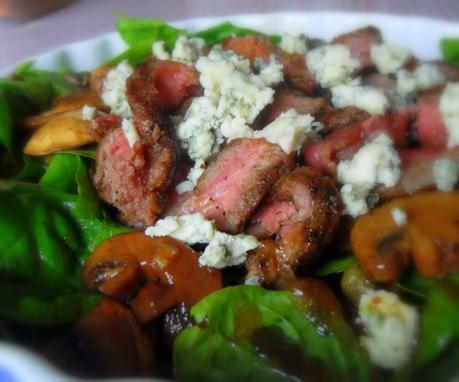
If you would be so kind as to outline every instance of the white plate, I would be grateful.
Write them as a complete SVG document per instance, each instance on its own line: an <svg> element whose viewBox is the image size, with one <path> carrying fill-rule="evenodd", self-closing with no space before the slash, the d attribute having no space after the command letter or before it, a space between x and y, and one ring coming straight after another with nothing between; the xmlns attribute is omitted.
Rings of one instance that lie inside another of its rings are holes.
<svg viewBox="0 0 459 382"><path fill-rule="evenodd" d="M286 13L241 15L237 16L213 18L202 18L172 23L173 25L191 30L199 30L213 25L222 21L229 20L236 24L269 33L301 32L314 37L329 39L343 32L367 25L373 25L381 29L386 41L391 41L409 47L415 55L422 59L434 59L440 57L439 40L443 37L459 37L459 24L455 23L416 17L406 17L376 14L327 12L297 13L290 12ZM82 41L59 47L49 52L30 58L35 60L36 67L42 69L55 70L64 66L69 67L76 71L90 70L102 64L112 57L125 49L125 45L115 32L105 34L96 38ZM39 357L17 347L4 343L0 345L0 380L10 382L49 382L56 381L67 382L76 380L63 375ZM13 67L0 73L4 75L12 71Z"/></svg>

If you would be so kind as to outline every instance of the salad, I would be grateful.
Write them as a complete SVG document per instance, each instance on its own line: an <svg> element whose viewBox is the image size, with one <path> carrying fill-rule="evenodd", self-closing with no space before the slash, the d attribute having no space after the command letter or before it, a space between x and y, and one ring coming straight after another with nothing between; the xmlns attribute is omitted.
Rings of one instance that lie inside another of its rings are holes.
<svg viewBox="0 0 459 382"><path fill-rule="evenodd" d="M155 19L138 19L122 15L116 26L128 49L92 72L74 73L65 68L57 72L38 71L31 62L20 65L9 78L0 79L0 338L27 346L44 355L68 373L84 377L155 377L189 381L284 381L323 380L368 381L453 380L459 377L459 60L459 39L442 39L443 61L422 62L407 48L385 40L377 28L368 26L325 41L304 35L267 35L226 22L202 31L188 32Z"/></svg>

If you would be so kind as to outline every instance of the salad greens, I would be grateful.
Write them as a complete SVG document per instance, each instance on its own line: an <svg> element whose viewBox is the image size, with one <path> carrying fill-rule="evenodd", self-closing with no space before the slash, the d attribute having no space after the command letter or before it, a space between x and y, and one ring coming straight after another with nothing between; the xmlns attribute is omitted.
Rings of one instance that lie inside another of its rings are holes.
<svg viewBox="0 0 459 382"><path fill-rule="evenodd" d="M442 50L443 59L447 62L454 65L459 66L459 38L445 38L441 40L440 44L441 52Z"/></svg>
<svg viewBox="0 0 459 382"><path fill-rule="evenodd" d="M307 296L299 298L286 291L270 291L259 287L249 286L226 287L212 294L201 301L191 309L191 314L196 323L193 327L184 330L174 342L174 370L177 380L204 381L281 381L299 380L307 376L315 380L327 379L347 381L365 381L370 379L370 367L368 358L361 348L351 329L346 323L341 313L319 305Z"/></svg>
<svg viewBox="0 0 459 382"><path fill-rule="evenodd" d="M95 149L78 149L41 158L22 156L23 169L12 178L0 182L0 318L38 326L54 326L72 322L85 310L95 305L100 297L85 290L80 277L82 265L89 254L103 239L131 230L112 221L95 193L88 175L91 160L95 159ZM273 291L251 286L226 287L208 296L190 310L195 324L182 332L174 342L174 374L179 380L258 381L287 381L302 378L365 381L373 377L368 357L359 344L358 338L341 312L319 305L308 296L298 297L287 291ZM451 380L459 374L459 274L437 281L428 281L414 274L400 281L395 287L413 298L421 313L420 340L412 364L389 377L395 380ZM14 155L14 125L20 118L46 110L55 97L71 93L77 81L85 81L65 71L57 73L37 70L28 62L17 68L14 79L0 79L0 173L8 173L10 160ZM127 50L108 62L114 64L126 59L132 64L138 64L149 55L153 41L164 40L167 48L172 49L179 36L201 37L211 46L232 35L261 34L256 31L225 22L201 31L189 33L157 19L138 19L123 15L117 22L117 29L128 46ZM355 262L351 255L326 262L315 270L313 276L322 277L341 273ZM459 38L449 38L440 42L445 61L459 65ZM273 42L279 42L279 36L269 36Z"/></svg>
<svg viewBox="0 0 459 382"><path fill-rule="evenodd" d="M115 224L108 220L88 178L86 161L79 156L68 154L56 154L51 159L46 170L37 183L33 183L15 180L0 181L0 235L3 239L0 243L0 271L2 282L0 290L0 314L5 317L29 324L49 326L69 322L75 319L82 310L97 299L94 295L84 291L80 276L82 263L96 245L106 238L129 229Z"/></svg>
<svg viewBox="0 0 459 382"><path fill-rule="evenodd" d="M121 36L128 46L128 49L109 61L109 64L115 64L127 59L131 65L140 64L151 52L153 42L163 40L167 49L172 50L178 37L182 36L195 37L199 37L205 40L208 45L213 45L222 42L224 39L233 35L240 36L251 34L260 35L263 34L251 29L237 26L227 21L197 32L189 33L185 30L173 27L158 19L138 19L127 16L122 16L118 21L116 25L117 29ZM274 42L279 42L280 36L273 35L269 38Z"/></svg>

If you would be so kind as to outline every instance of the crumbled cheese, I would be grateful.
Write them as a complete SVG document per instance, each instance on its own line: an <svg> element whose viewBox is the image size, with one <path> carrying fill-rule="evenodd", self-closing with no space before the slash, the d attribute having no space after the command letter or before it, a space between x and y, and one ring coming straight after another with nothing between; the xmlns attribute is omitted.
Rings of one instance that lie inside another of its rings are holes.
<svg viewBox="0 0 459 382"><path fill-rule="evenodd" d="M188 38L185 36L180 36L177 40L175 44L174 48L172 52L172 60L184 63L189 65L193 65L198 59L198 58L204 54L205 41L201 38Z"/></svg>
<svg viewBox="0 0 459 382"><path fill-rule="evenodd" d="M396 85L397 91L401 94L406 95L415 93L421 90L425 90L444 82L445 78L441 71L436 66L429 64L422 64L412 72L410 72L405 69L401 69L396 72L396 77L397 81Z"/></svg>
<svg viewBox="0 0 459 382"><path fill-rule="evenodd" d="M448 83L445 88L440 98L440 110L448 135L448 142L447 146L451 148L452 147L459 146L459 83Z"/></svg>
<svg viewBox="0 0 459 382"><path fill-rule="evenodd" d="M101 97L105 104L111 108L112 113L127 118L132 117L132 112L128 102L128 99L126 93L126 81L133 72L133 69L126 60L125 60L109 71L103 85L103 89Z"/></svg>
<svg viewBox="0 0 459 382"><path fill-rule="evenodd" d="M441 191L448 192L453 190L455 185L459 180L459 160L448 159L444 158L445 159L439 159L434 162L433 169L433 174L435 182L437 189Z"/></svg>
<svg viewBox="0 0 459 382"><path fill-rule="evenodd" d="M176 186L176 190L179 194L191 191L195 188L198 180L205 170L205 164L203 160L197 160L194 165L189 171L187 175L187 180L180 183Z"/></svg>
<svg viewBox="0 0 459 382"><path fill-rule="evenodd" d="M121 127L131 148L135 145L134 144L140 140L138 133L134 126L131 119L123 119L122 122Z"/></svg>
<svg viewBox="0 0 459 382"><path fill-rule="evenodd" d="M281 36L281 40L279 45L281 49L282 49L286 52L291 54L295 53L300 54L306 54L308 49L307 44L306 38L303 34L297 35L286 33Z"/></svg>
<svg viewBox="0 0 459 382"><path fill-rule="evenodd" d="M230 266L238 265L244 262L248 251L255 249L259 244L258 240L253 236L244 234L232 235L217 231L213 239L205 249L199 259L199 263L204 266L208 266L221 269Z"/></svg>
<svg viewBox="0 0 459 382"><path fill-rule="evenodd" d="M393 220L396 224L397 226L401 226L406 225L407 221L407 215L405 211L399 208L395 208L397 207L391 209L391 215Z"/></svg>
<svg viewBox="0 0 459 382"><path fill-rule="evenodd" d="M222 143L238 138L247 137L252 137L253 131L249 126L266 106L273 101L274 91L270 86L274 85L283 80L282 64L272 56L268 64L260 65L258 74L252 73L249 61L238 56L233 52L222 50L221 46L214 46L207 56L202 56L197 60L196 67L200 74L200 81L204 89L204 96L193 99L192 103L184 117L176 126L178 138L183 149L187 150L189 157L194 160L200 159L206 161L217 152Z"/></svg>
<svg viewBox="0 0 459 382"><path fill-rule="evenodd" d="M183 119L177 126L177 136L182 148L187 150L189 157L193 160L201 160L205 161L215 152L217 143L215 136L212 131L216 128L215 123L216 105L215 100L209 97L203 96L194 98Z"/></svg>
<svg viewBox="0 0 459 382"><path fill-rule="evenodd" d="M299 150L307 140L309 135L315 136L315 133L312 129L313 116L307 115L299 115L294 109L290 109L283 113L263 129L254 133L254 138L264 138L269 141L278 145L287 153L290 153Z"/></svg>
<svg viewBox="0 0 459 382"><path fill-rule="evenodd" d="M158 41L155 41L152 45L152 53L155 58L162 60L170 60L171 57L169 53L166 49L165 46L165 42L162 40Z"/></svg>
<svg viewBox="0 0 459 382"><path fill-rule="evenodd" d="M314 74L320 85L327 88L333 86L349 82L352 74L360 65L359 61L351 56L349 49L345 45L336 44L334 45L325 45L314 49L308 52L306 58L308 69Z"/></svg>
<svg viewBox="0 0 459 382"><path fill-rule="evenodd" d="M217 109L217 118L236 117L244 118L248 123L252 123L265 106L272 102L274 98L274 90L256 81L257 77L254 75L250 76L239 72L234 72L221 83L221 97Z"/></svg>
<svg viewBox="0 0 459 382"><path fill-rule="evenodd" d="M377 291L370 291L363 294L359 303L359 317L367 332L366 336L361 337L361 341L363 345L367 350L373 363L381 367L388 369L398 369L409 361L417 342L417 338L419 319L419 314L415 308L401 301L396 294L382 290Z"/></svg>
<svg viewBox="0 0 459 382"><path fill-rule="evenodd" d="M238 117L233 118L228 118L224 119L220 127L221 134L227 139L227 142L239 138L251 138L253 135L253 131L245 122L244 118Z"/></svg>
<svg viewBox="0 0 459 382"><path fill-rule="evenodd" d="M248 251L255 249L260 244L254 236L242 234L234 235L227 234L216 230L214 223L205 219L200 213L178 216L170 216L157 221L155 225L147 228L145 234L152 237L159 236L170 236L191 245L199 243L208 244L203 253L199 259L199 263L204 266L208 266L218 268L222 268L240 264L244 262Z"/></svg>
<svg viewBox="0 0 459 382"><path fill-rule="evenodd" d="M408 49L392 43L385 43L380 45L373 45L371 48L370 54L372 61L378 69L380 73L384 74L388 74L395 73L398 69L402 68L405 63L411 55L411 51Z"/></svg>
<svg viewBox="0 0 459 382"><path fill-rule="evenodd" d="M145 234L152 237L170 236L191 245L199 243L209 243L214 238L216 231L214 224L210 221L206 220L201 214L197 213L179 216L169 216L157 221L154 226L150 226L145 230Z"/></svg>
<svg viewBox="0 0 459 382"><path fill-rule="evenodd" d="M346 160L339 163L337 170L338 181L344 185L341 190L342 199L345 206L345 213L355 217L368 211L368 207L366 199L369 196L370 192L376 185L381 184L387 187L392 187L398 182L401 172L399 167L400 163L400 159L392 144L392 140L386 134L382 133L376 137L365 145L355 154L351 160Z"/></svg>
<svg viewBox="0 0 459 382"><path fill-rule="evenodd" d="M92 106L86 105L84 105L82 109L82 119L88 121L92 120L93 119L96 112L96 108Z"/></svg>
<svg viewBox="0 0 459 382"><path fill-rule="evenodd" d="M275 56L271 55L268 63L262 60L256 60L255 68L260 72L257 77L267 86L273 86L283 81L284 78L283 65L279 59Z"/></svg>
<svg viewBox="0 0 459 382"><path fill-rule="evenodd" d="M376 88L369 86L355 86L347 84L343 84L331 87L332 99L332 104L338 108L343 108L349 106L354 106L367 112L374 115L379 115L384 114L385 110L389 107L389 102L384 93L384 92Z"/></svg>

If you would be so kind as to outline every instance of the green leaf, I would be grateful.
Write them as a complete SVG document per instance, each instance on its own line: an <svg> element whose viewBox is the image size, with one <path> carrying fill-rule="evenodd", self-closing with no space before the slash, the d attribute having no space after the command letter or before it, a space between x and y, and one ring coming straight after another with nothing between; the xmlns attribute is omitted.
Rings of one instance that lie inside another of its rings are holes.
<svg viewBox="0 0 459 382"><path fill-rule="evenodd" d="M144 61L147 56L151 54L153 42L160 40L165 40L166 49L172 50L178 37L187 33L184 30L173 27L158 19L140 19L124 16L117 21L117 29L124 41L128 44L129 48L125 51L108 61L108 65L114 65L126 60L132 65L137 65Z"/></svg>
<svg viewBox="0 0 459 382"><path fill-rule="evenodd" d="M12 145L12 116L8 104L5 93L0 87L0 143L9 151L11 151Z"/></svg>
<svg viewBox="0 0 459 382"><path fill-rule="evenodd" d="M357 381L369 380L369 362L366 355L361 349L349 326L345 322L341 313L319 305L306 297L300 299L285 291L269 291L262 288L250 286L239 286L225 288L206 297L191 309L191 314L197 325L183 331L175 340L173 356L174 360L174 374L178 381L288 381L304 379L307 375L311 380L322 380L327 377L332 380Z"/></svg>
<svg viewBox="0 0 459 382"><path fill-rule="evenodd" d="M117 21L116 26L118 31L123 39L130 47L135 46L141 43L147 43L151 46L154 41L163 40L168 49L173 49L174 46L177 39L180 35L184 35L187 31L173 27L167 24L163 20L153 18L149 19L140 19L129 17L122 17Z"/></svg>
<svg viewBox="0 0 459 382"><path fill-rule="evenodd" d="M440 46L444 60L451 64L453 64L459 66L459 38L445 38L440 41Z"/></svg>
<svg viewBox="0 0 459 382"><path fill-rule="evenodd" d="M429 292L422 316L421 333L421 338L416 357L416 362L418 366L422 366L426 365L442 355L445 350L453 343L459 344L459 274L457 274L439 282ZM456 362L457 368L457 372L459 372L459 362Z"/></svg>
<svg viewBox="0 0 459 382"><path fill-rule="evenodd" d="M204 39L208 45L213 45L222 42L225 38L233 36L257 35L262 36L263 34L255 30L249 28L239 27L228 21L226 21L221 23L207 29L195 32L190 34L190 37L199 37ZM275 43L280 41L280 36L273 35L268 37Z"/></svg>
<svg viewBox="0 0 459 382"><path fill-rule="evenodd" d="M19 181L0 181L0 247L0 315L6 318L30 324L47 326L70 322L88 305L88 301L94 301L94 296L84 290L80 275L83 262L94 248L104 239L131 229L116 224L105 218L106 215L89 180L85 161L82 157L66 153L53 155L45 172L40 179L39 184Z"/></svg>
<svg viewBox="0 0 459 382"><path fill-rule="evenodd" d="M334 259L324 263L314 270L313 275L318 277L322 277L344 272L353 261L355 261L355 256L347 256L340 258Z"/></svg>

